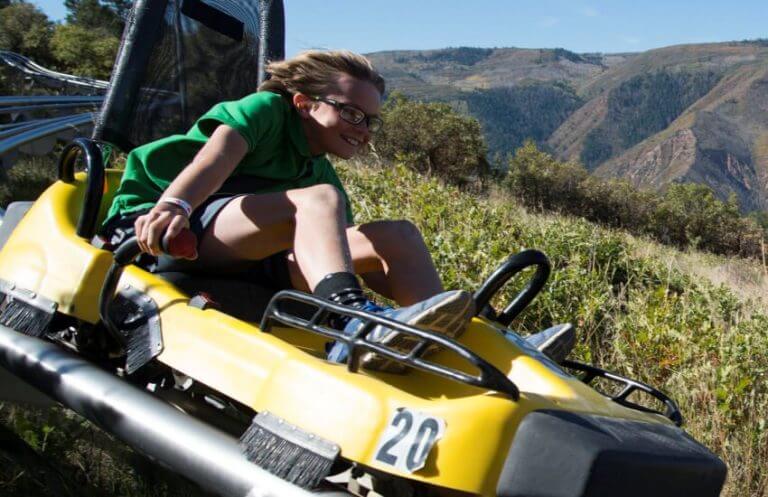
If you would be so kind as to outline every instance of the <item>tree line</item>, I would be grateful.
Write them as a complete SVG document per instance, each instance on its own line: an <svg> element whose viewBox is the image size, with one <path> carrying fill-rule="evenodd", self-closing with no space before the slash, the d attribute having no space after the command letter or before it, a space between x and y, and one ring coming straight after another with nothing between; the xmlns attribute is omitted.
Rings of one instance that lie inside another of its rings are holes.
<svg viewBox="0 0 768 497"><path fill-rule="evenodd" d="M539 143L544 143L570 115L585 103L568 84L561 82L532 82L521 85L475 90L461 97L466 101L469 113L481 121L490 154L505 154L515 150L523 144L526 139L532 139Z"/></svg>
<svg viewBox="0 0 768 497"><path fill-rule="evenodd" d="M63 23L52 22L45 13L32 3L22 0L0 0L0 49L19 53L46 67L66 73L108 80L117 51L127 15L131 6L131 0L63 0L68 15ZM0 89L3 93L14 91L7 77L0 80Z"/></svg>

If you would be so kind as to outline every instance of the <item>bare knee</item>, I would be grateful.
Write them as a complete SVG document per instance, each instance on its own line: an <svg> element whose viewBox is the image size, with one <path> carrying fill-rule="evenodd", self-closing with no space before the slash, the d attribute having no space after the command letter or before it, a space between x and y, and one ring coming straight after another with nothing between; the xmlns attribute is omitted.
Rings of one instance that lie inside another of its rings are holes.
<svg viewBox="0 0 768 497"><path fill-rule="evenodd" d="M396 220L388 222L393 226L390 229L394 231L393 235L408 244L417 243L423 243L422 235L418 227L408 220Z"/></svg>
<svg viewBox="0 0 768 497"><path fill-rule="evenodd" d="M306 216L311 217L329 215L337 215L344 212L345 208L345 201L339 189L332 185L328 184L319 184L299 190L294 200L297 208L297 216Z"/></svg>
<svg viewBox="0 0 768 497"><path fill-rule="evenodd" d="M422 247L424 243L420 230L412 222L405 220L390 220L372 223L361 227L361 231L369 233L373 243L376 245L380 254L390 257L411 253L414 247Z"/></svg>

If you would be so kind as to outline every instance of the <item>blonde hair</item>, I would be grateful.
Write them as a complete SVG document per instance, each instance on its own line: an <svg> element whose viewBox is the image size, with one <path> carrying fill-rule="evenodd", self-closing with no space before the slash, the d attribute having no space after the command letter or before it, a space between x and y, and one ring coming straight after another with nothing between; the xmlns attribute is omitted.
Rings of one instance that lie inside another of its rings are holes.
<svg viewBox="0 0 768 497"><path fill-rule="evenodd" d="M321 96L334 91L339 77L344 74L348 75L362 81L371 82L383 97L385 90L385 83L383 78L375 69L366 57L349 51L324 51L314 50L303 52L291 59L272 62L267 65L266 71L271 77L259 86L258 91L269 91L280 94L290 100L294 94L301 93L310 96Z"/></svg>

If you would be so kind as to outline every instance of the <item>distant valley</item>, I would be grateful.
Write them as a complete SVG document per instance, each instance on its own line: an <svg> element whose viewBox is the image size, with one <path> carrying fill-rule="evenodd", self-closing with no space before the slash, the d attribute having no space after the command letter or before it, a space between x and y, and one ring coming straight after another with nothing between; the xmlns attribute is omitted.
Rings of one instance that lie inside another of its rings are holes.
<svg viewBox="0 0 768 497"><path fill-rule="evenodd" d="M735 193L743 211L768 210L768 39L740 42L673 46L640 53L600 54L578 54L562 49L472 48L466 47L421 51L392 51L367 54L386 77L389 91L400 91L414 98L446 102L481 121L491 157L508 155L529 137L561 159L577 161L599 176L625 178L636 186L660 189L671 182L694 182L708 184L723 201Z"/></svg>

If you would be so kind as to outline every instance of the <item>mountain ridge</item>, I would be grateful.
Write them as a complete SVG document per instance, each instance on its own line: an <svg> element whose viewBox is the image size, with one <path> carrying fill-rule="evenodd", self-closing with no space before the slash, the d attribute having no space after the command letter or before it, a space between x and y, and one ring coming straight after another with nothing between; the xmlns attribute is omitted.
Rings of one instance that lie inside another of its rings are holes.
<svg viewBox="0 0 768 497"><path fill-rule="evenodd" d="M626 178L637 186L660 190L673 181L701 182L710 186L723 201L735 193L744 212L768 208L768 121L767 94L768 40L750 41L675 45L636 53L593 53L581 54L562 49L456 47L444 49L376 52L368 55L387 80L390 90L400 91L413 98L446 102L480 120L492 155L507 155L530 137L562 160L578 161L599 176Z"/></svg>

